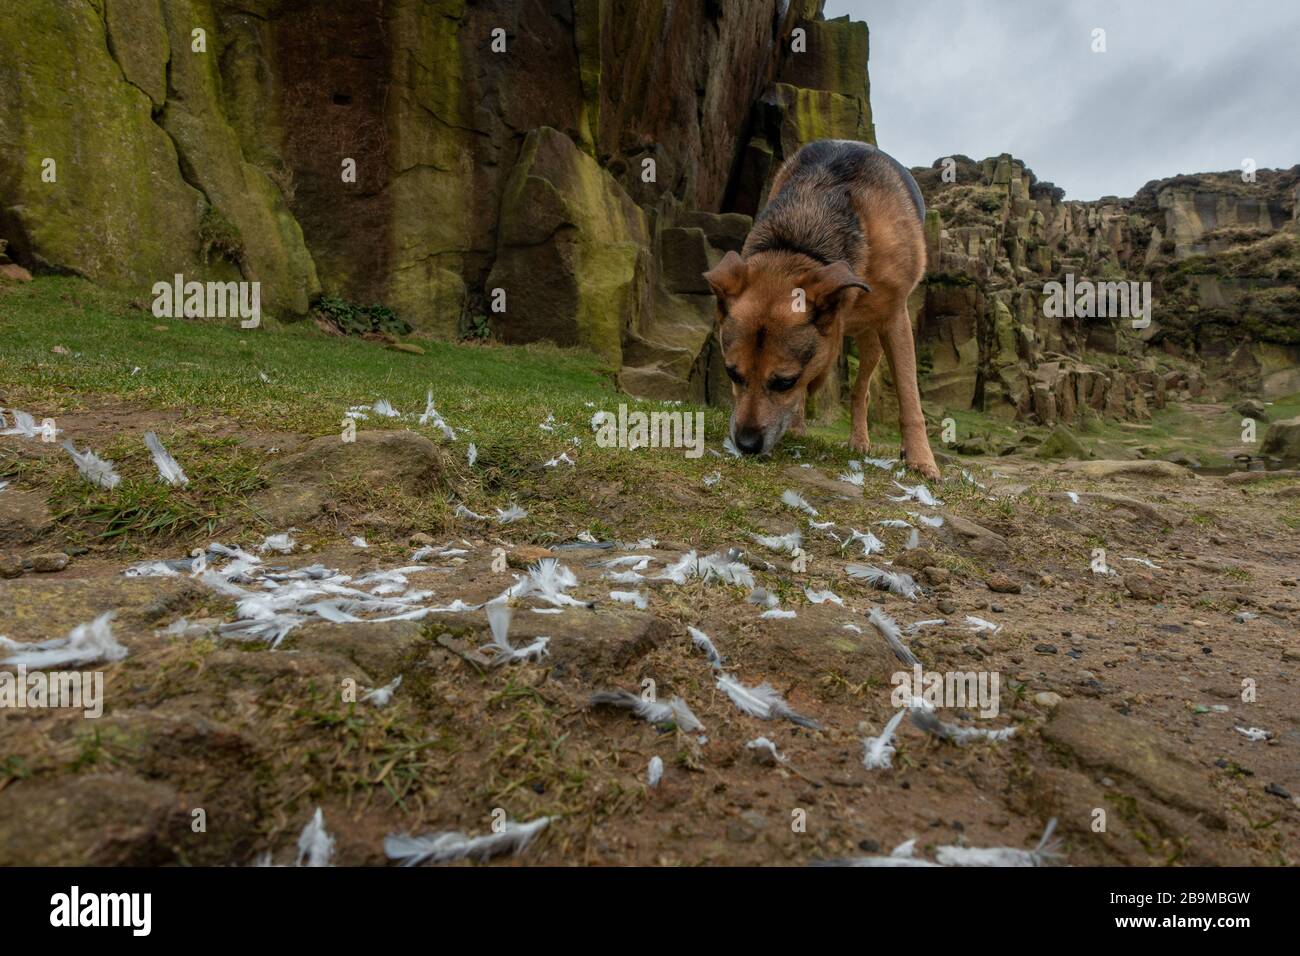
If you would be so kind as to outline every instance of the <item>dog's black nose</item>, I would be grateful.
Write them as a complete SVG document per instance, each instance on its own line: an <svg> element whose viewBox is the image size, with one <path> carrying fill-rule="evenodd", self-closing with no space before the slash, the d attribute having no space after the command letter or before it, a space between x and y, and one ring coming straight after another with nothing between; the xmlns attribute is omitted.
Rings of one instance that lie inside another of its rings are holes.
<svg viewBox="0 0 1300 956"><path fill-rule="evenodd" d="M750 455L758 454L762 451L764 440L763 431L756 429L749 429L743 428L736 431L735 442L737 447L743 454Z"/></svg>

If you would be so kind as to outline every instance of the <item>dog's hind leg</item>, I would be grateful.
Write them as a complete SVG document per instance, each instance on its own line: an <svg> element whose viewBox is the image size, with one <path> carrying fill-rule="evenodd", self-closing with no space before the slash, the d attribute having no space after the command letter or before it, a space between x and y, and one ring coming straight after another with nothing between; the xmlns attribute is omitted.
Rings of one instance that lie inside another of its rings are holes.
<svg viewBox="0 0 1300 956"><path fill-rule="evenodd" d="M881 357L883 350L880 338L875 329L870 328L855 337L858 354L858 369L851 395L851 426L850 449L864 454L870 451L870 443L868 423L869 392L871 379Z"/></svg>
<svg viewBox="0 0 1300 956"><path fill-rule="evenodd" d="M890 364L898 398L903 453L909 468L932 480L939 480L940 474L929 445L918 387L915 351L910 320L905 306L900 305L882 331L881 336Z"/></svg>

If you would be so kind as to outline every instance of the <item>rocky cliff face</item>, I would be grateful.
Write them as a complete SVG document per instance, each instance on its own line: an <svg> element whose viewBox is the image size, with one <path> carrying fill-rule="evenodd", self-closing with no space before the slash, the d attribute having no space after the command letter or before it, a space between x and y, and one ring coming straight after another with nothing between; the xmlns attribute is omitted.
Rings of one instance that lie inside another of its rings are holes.
<svg viewBox="0 0 1300 956"><path fill-rule="evenodd" d="M505 340L549 339L588 346L627 371L628 386L663 394L705 396L699 372L704 306L697 269L742 238L747 224L738 217L713 218L725 201L751 209L781 156L818 135L871 136L865 24L820 21L820 0L704 0L698 3L538 0L14 0L0 30L0 141L0 229L17 261L42 270L66 270L142 291L179 271L195 278L260 280L268 308L299 315L322 289L361 302L382 301L423 332L452 337L472 315L485 316Z"/></svg>
<svg viewBox="0 0 1300 956"><path fill-rule="evenodd" d="M260 280L264 306L285 315L302 314L322 291L365 304L384 303L424 334L450 338L486 324L506 342L548 339L603 355L630 394L725 403L730 397L712 339L713 303L700 274L742 241L782 159L819 137L876 141L869 103L867 25L821 18L821 0L523 0L12 0L0 29L0 233L20 267L76 273L141 292L170 277ZM1152 182L1134 198L1071 203L1008 155L977 162L957 156L952 183L937 168L915 171L927 197L930 274L913 299L928 398L941 405L1051 421L1087 413L1139 418L1171 390L1196 394L1203 382L1178 359L1208 360L1231 371L1231 380L1271 395L1300 390L1296 212L1300 169L1261 172L1249 186L1225 173ZM1139 337L1115 323L1048 319L1042 309L1042 285L1064 275L1151 280L1156 322Z"/></svg>
<svg viewBox="0 0 1300 956"><path fill-rule="evenodd" d="M1107 198L1094 202L1064 201L1062 191L1038 180L1022 163L1006 154L976 162L959 155L913 171L927 198L929 274L913 300L928 398L949 408L980 408L997 415L1052 423L1077 421L1091 413L1110 418L1144 418L1169 397L1196 398L1206 389L1260 391L1268 398L1300 389L1300 233L1296 221L1300 169L1259 171L1253 184L1232 173L1185 176L1149 183L1133 199ZM1065 284L1069 275L1076 282L1150 282L1151 326L1138 331L1127 318L1049 317L1044 286L1051 281Z"/></svg>

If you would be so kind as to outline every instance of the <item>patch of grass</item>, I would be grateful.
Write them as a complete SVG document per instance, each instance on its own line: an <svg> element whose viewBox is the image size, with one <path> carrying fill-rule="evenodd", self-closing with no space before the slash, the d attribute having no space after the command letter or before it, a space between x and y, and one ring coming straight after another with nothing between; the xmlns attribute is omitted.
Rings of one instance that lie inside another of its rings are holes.
<svg viewBox="0 0 1300 956"><path fill-rule="evenodd" d="M55 459L60 470L53 482L51 501L55 517L69 533L103 542L122 541L136 537L155 538L209 536L220 526L240 518L255 522L257 518L243 507L247 497L265 485L254 458L232 438L169 441L169 448L184 464L190 484L177 489L158 480L152 460L143 445L120 438L104 453L114 462L123 481L110 491L85 483L70 460Z"/></svg>

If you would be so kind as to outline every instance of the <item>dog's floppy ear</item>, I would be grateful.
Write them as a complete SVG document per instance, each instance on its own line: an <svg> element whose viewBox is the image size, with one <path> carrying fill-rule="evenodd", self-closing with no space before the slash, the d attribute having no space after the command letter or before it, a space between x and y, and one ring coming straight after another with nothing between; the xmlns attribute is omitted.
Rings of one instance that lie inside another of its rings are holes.
<svg viewBox="0 0 1300 956"><path fill-rule="evenodd" d="M819 312L832 308L842 293L848 289L855 288L870 292L870 288L853 270L847 262L840 260L807 272L801 279L801 286L804 290L808 301Z"/></svg>
<svg viewBox="0 0 1300 956"><path fill-rule="evenodd" d="M734 251L728 251L718 265L703 275L716 296L721 300L738 296L743 289L748 279L746 262Z"/></svg>

